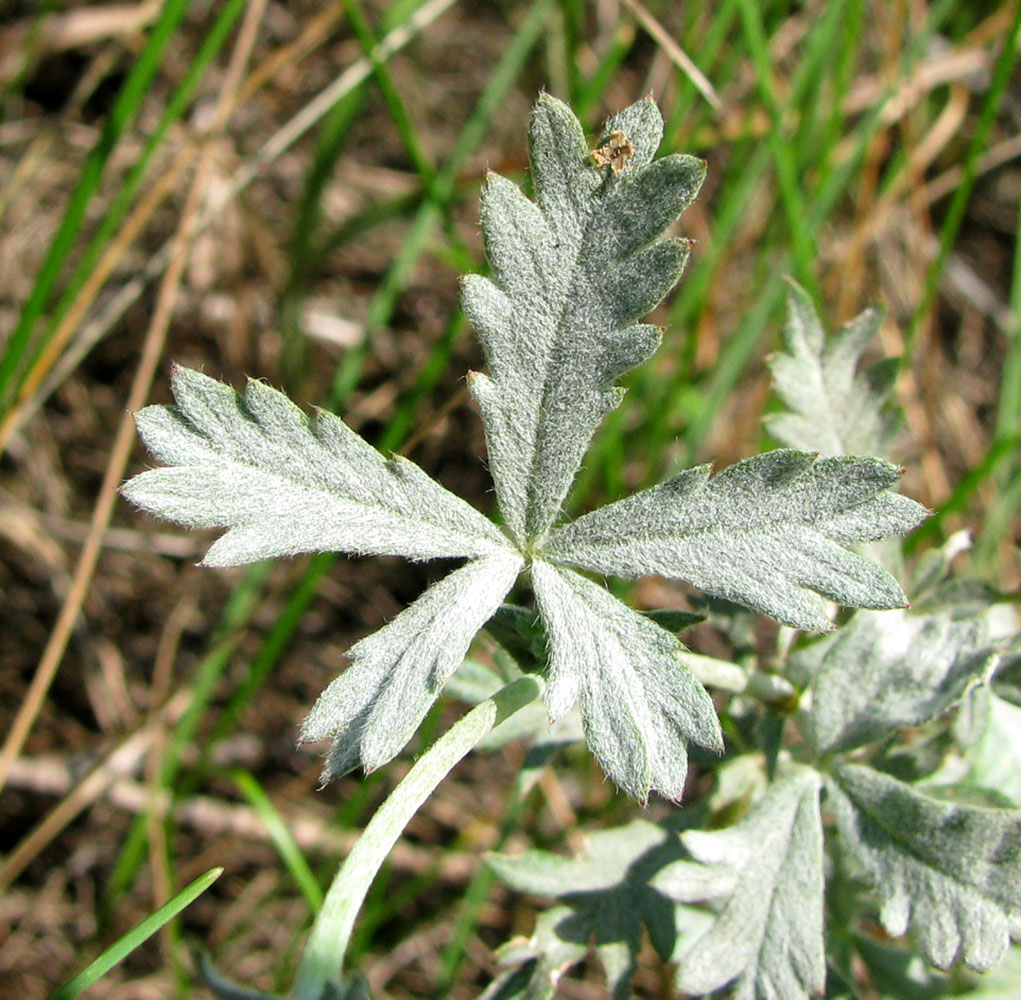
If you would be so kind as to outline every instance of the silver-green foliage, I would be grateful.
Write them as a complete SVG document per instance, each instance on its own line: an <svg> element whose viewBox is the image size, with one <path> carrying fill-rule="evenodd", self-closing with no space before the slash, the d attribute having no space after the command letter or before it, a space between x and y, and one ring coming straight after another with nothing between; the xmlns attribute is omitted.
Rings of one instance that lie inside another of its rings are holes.
<svg viewBox="0 0 1021 1000"><path fill-rule="evenodd" d="M901 935L910 927L926 959L944 969L960 959L976 970L987 970L1003 956L1011 937L1021 936L1021 810L992 809L939 801L891 777L857 764L842 764L835 768L829 787L842 840L878 890L882 904L880 914L884 926L890 934Z"/></svg>
<svg viewBox="0 0 1021 1000"><path fill-rule="evenodd" d="M784 350L769 360L775 389L789 410L767 416L767 427L775 438L788 446L829 455L888 455L899 422L897 412L885 406L892 390L897 367L895 359L884 359L865 371L857 371L862 353L874 338L883 315L877 308L866 310L831 336L827 336L811 298L804 289L791 280L787 300L787 319L783 332Z"/></svg>
<svg viewBox="0 0 1021 1000"><path fill-rule="evenodd" d="M679 800L685 784L687 740L719 751L723 738L711 699L685 666L678 638L632 610L569 566L632 577L653 572L687 579L708 593L742 603L799 628L827 630L824 599L870 608L900 607L906 599L893 577L846 546L910 529L924 515L917 503L888 492L899 471L880 459L778 451L740 463L714 477L700 468L564 526L555 523L593 432L623 395L615 380L648 358L661 339L659 329L637 323L677 282L689 249L686 241L662 237L699 190L705 165L686 155L655 158L663 122L650 98L610 118L598 146L621 154L611 161L589 152L581 125L566 105L544 94L534 110L529 137L534 203L508 180L490 174L482 195L482 226L492 277L470 276L463 285L463 304L484 346L489 374L471 374L469 384L481 410L504 531L434 482L408 460L380 455L331 413L308 418L283 395L257 381L242 396L197 372L174 370L175 407L149 406L138 414L139 430L155 457L170 467L144 472L124 486L125 496L154 514L196 527L227 527L204 560L211 565L235 565L272 556L323 550L469 559L378 632L351 648L351 665L323 694L302 731L307 740L334 739L325 778L356 767L377 768L399 752L462 659L475 632L494 614L521 569L529 569L549 647L548 713L556 720L579 704L589 745L612 780L643 801L653 789Z"/></svg>
<svg viewBox="0 0 1021 1000"><path fill-rule="evenodd" d="M846 626L795 655L791 664L793 670L813 673L811 717L812 732L818 750L825 752L848 750L885 737L906 726L925 724L961 700L968 687L988 674L999 656L990 642L981 618L956 618L952 613L918 614L897 610L886 613L858 612Z"/></svg>
<svg viewBox="0 0 1021 1000"><path fill-rule="evenodd" d="M614 1000L627 1000L631 996L630 981L636 967L644 928L657 951L665 960L675 950L680 907L649 883L654 874L679 859L682 849L675 832L664 825L637 820L623 826L589 835L582 855L568 859L546 851L532 850L514 856L502 854L491 856L488 863L507 884L519 891L556 898L562 904L537 929L530 942L512 942L500 955L504 964L522 966L501 976L502 992L487 993L487 998L544 998L552 996L556 980L566 966L582 959L590 943L594 945L604 967Z"/></svg>
<svg viewBox="0 0 1021 1000"><path fill-rule="evenodd" d="M818 769L783 762L780 779L766 787L762 755L746 754L717 769L717 792L705 799L707 809L740 812L734 825L710 832L689 829L677 838L687 854L661 865L648 884L674 901L676 981L684 995L807 1000L827 985L826 995L857 1000L853 967L832 954L828 975L823 951L824 880L832 878L837 920L861 913L870 927L875 905L860 876L878 892L880 920L889 933L907 937L928 961L945 968L958 960L982 970L999 960L1010 937L1021 933L1021 811L939 800L937 784L924 791L871 767L840 762L838 754L875 752L880 767L897 761L896 731L906 726L937 727L933 742L944 747L950 724L942 716L962 700L974 745L965 761L948 754L949 774L965 775L970 784L942 792L1003 801L1018 785L1008 768L1016 761L1017 709L986 687L990 678L1007 697L1017 698L1019 638L1006 635L991 587L951 577L951 562L967 543L958 536L920 560L913 575L914 610L858 611L840 630L796 648L781 670L807 693L797 719L807 739L792 751ZM797 420L774 419L773 432L786 442L844 456L853 443L887 452L895 417L888 409L886 376L854 371L877 315L869 312L828 340L806 293L792 283L785 337L791 355L773 369ZM500 859L497 869L511 885L561 900L529 941L505 952L504 961L520 963L500 977L493 998L549 998L565 963L580 961L579 908L588 902L585 861L562 861L534 851L512 860ZM950 996L952 979L927 972L914 952L868 937L864 932L848 934L876 989L893 998ZM665 533L645 532L641 500L649 491L615 506L565 526L552 534L551 551L562 537L583 538L590 564L603 569L636 538L647 538L652 553ZM588 926L596 945L636 907L626 887L644 886L650 867L633 866L633 848L610 831L593 854L621 884L600 896L599 923ZM581 616L573 624L593 661L605 662L597 624ZM720 520L732 517L728 540L758 529L745 511L720 503ZM842 407L851 419L815 420L813 416ZM824 816L836 816L836 837L824 837ZM727 793L724 785L737 770L746 777ZM827 462L802 457L802 474ZM780 462L792 452L774 452L757 461ZM709 490L732 469L711 480L693 483ZM838 848L825 859L824 845ZM797 504L777 503L782 512Z"/></svg>
<svg viewBox="0 0 1021 1000"><path fill-rule="evenodd" d="M714 923L688 943L678 960L677 985L682 992L699 995L733 984L733 1000L800 1000L822 989L826 978L823 939L823 842L819 808L820 778L813 770L804 769L768 789L739 824L717 832L689 831L680 836L693 860L681 860L660 870L652 884L672 899L685 903L711 901L719 908Z"/></svg>

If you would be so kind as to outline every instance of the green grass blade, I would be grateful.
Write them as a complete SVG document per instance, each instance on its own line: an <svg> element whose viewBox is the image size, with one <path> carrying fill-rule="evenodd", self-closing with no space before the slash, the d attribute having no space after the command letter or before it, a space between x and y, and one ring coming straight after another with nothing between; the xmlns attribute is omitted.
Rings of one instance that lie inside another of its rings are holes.
<svg viewBox="0 0 1021 1000"><path fill-rule="evenodd" d="M104 975L180 913L212 885L222 874L224 868L218 867L210 870L190 884L105 951L84 970L62 987L50 995L49 1000L72 1000Z"/></svg>
<svg viewBox="0 0 1021 1000"><path fill-rule="evenodd" d="M323 892L287 825L260 784L250 772L241 769L231 771L230 775L264 824L280 857L305 899L312 913L317 913L322 905Z"/></svg>
<svg viewBox="0 0 1021 1000"><path fill-rule="evenodd" d="M979 158L986 148L990 129L1007 91L1017 59L1018 36L1021 29L1021 3L1014 7L1014 17L1002 45L963 164L963 177L953 196L941 229L938 253L928 268L922 298L912 317L905 334L905 345L909 352L923 319L930 314L939 282L961 226L976 179Z"/></svg>
<svg viewBox="0 0 1021 1000"><path fill-rule="evenodd" d="M1021 437L1015 434L996 441L979 464L964 475L959 481L948 499L940 504L938 510L906 539L904 546L905 553L910 555L926 540L939 536L945 522L951 515L962 512L965 508L968 500L990 476L1004 458L1017 455Z"/></svg>
<svg viewBox="0 0 1021 1000"><path fill-rule="evenodd" d="M1013 261L1005 351L1000 380L995 429L996 442L1016 440L1021 431L1021 203L1019 203L1016 240ZM1001 456L992 473L1001 494L986 514L974 550L976 562L982 564L991 561L1008 532L1021 504L1021 449L1014 447Z"/></svg>
<svg viewBox="0 0 1021 1000"><path fill-rule="evenodd" d="M419 138L412 119L379 51L379 43L371 28L358 0L341 0L351 25L366 57L370 62L375 79L414 168L426 190L431 192L436 175L436 170Z"/></svg>
<svg viewBox="0 0 1021 1000"><path fill-rule="evenodd" d="M629 24L621 22L617 27L610 45L590 77L581 85L572 106L580 120L586 121L596 105L603 100L608 86L631 50L635 39L635 29Z"/></svg>
<svg viewBox="0 0 1021 1000"><path fill-rule="evenodd" d="M1006 350L1002 371L997 410L996 431L998 436L1004 436L1021 431L1021 202L1019 202L1009 304L1009 314Z"/></svg>
<svg viewBox="0 0 1021 1000"><path fill-rule="evenodd" d="M184 77L171 96L156 126L146 140L140 156L128 174L76 267L48 320L45 333L31 355L31 361L35 360L69 309L75 297L113 236L141 186L153 157L170 128L183 116L204 74L225 43L247 0L227 0L191 62Z"/></svg>
<svg viewBox="0 0 1021 1000"><path fill-rule="evenodd" d="M787 228L793 246L798 280L811 292L818 294L815 266L818 254L813 236L806 225L807 215L801 192L797 165L794 154L795 146L784 134L784 111L772 80L771 57L761 18L761 12L756 0L739 0L745 39L749 49L756 75L758 90L771 120L767 140L777 177L781 202L787 222Z"/></svg>
<svg viewBox="0 0 1021 1000"><path fill-rule="evenodd" d="M210 648L198 665L191 683L192 697L188 707L174 726L163 755L159 779L160 787L179 796L190 789L175 789L183 752L195 743L195 735L211 699L259 606L262 585L272 564L260 563L247 568L229 597L217 635L211 641ZM144 861L148 834L147 817L142 813L134 821L108 880L103 902L104 908L109 909L132 882L139 867ZM208 753L209 741L203 741L204 752Z"/></svg>
<svg viewBox="0 0 1021 1000"><path fill-rule="evenodd" d="M16 325L0 359L0 411L9 405L13 385L21 370L36 324L44 310L83 223L89 203L99 186L108 160L121 136L137 114L160 63L166 46L189 8L192 0L167 0L155 25L131 70L106 121L98 142L87 157L79 180L37 275L31 293L22 308Z"/></svg>

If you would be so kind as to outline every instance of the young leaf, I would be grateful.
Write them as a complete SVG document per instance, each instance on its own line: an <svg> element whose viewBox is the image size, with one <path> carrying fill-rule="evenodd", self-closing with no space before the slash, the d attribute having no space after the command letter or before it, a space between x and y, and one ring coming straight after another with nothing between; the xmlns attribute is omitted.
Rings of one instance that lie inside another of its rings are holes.
<svg viewBox="0 0 1021 1000"><path fill-rule="evenodd" d="M748 606L796 628L828 631L832 626L824 611L824 597L854 607L895 608L907 603L899 584L885 570L841 546L910 530L924 517L924 509L912 500L886 491L899 478L901 470L877 458L824 458L789 450L778 450L744 460L711 477L707 466L688 470L662 484L595 511L557 529L545 549L548 557L590 570L627 577L655 574L684 579L710 594Z"/></svg>
<svg viewBox="0 0 1021 1000"><path fill-rule="evenodd" d="M682 797L687 767L686 739L721 751L722 737L713 702L684 664L677 638L617 600L608 591L571 571L536 559L532 566L533 587L550 642L550 665L545 700L552 719L559 718L579 701L588 744L608 776L643 803L652 789L675 801Z"/></svg>
<svg viewBox="0 0 1021 1000"><path fill-rule="evenodd" d="M628 1000L644 925L657 952L666 960L673 951L677 931L676 906L648 884L655 873L681 856L680 844L674 832L642 819L623 826L590 835L583 858L567 859L535 849L516 856L494 854L487 861L503 881L516 890L556 898L570 908L570 914L561 912L545 927L569 954L572 946L585 946L592 940L604 966L614 1000ZM546 945L545 952L555 956L561 952Z"/></svg>
<svg viewBox="0 0 1021 1000"><path fill-rule="evenodd" d="M845 627L791 657L790 669L813 674L811 721L818 752L849 750L884 737L905 726L922 725L946 711L963 697L969 685L988 674L999 653L987 644L986 630L979 619L956 620L951 614L918 615L902 611L857 613Z"/></svg>
<svg viewBox="0 0 1021 1000"><path fill-rule="evenodd" d="M463 659L475 634L499 606L523 565L521 558L510 553L473 560L429 588L417 601L382 628L350 648L351 666L324 690L302 727L301 739L308 742L331 738L335 741L324 768L323 781L342 775L360 763L368 773L392 759L412 736L440 691Z"/></svg>
<svg viewBox="0 0 1021 1000"><path fill-rule="evenodd" d="M787 301L787 322L782 335L786 352L776 354L769 361L776 390L791 411L768 416L766 427L777 440L791 447L832 456L862 454L888 456L897 428L897 415L885 407L893 387L897 364L893 359L882 361L863 373L855 374L862 352L875 336L882 318L880 310L867 309L828 339L808 292L790 280Z"/></svg>
<svg viewBox="0 0 1021 1000"><path fill-rule="evenodd" d="M483 515L435 482L411 462L398 456L386 459L335 416L322 410L312 421L283 394L258 381L251 381L243 398L226 385L195 371L175 366L172 381L177 406L147 406L135 415L139 432L154 457L170 466L141 473L123 486L121 494L146 511L192 527L227 527L229 531L213 544L202 563L208 566L234 566L271 557L317 551L402 555L409 558L474 557L508 550L507 538Z"/></svg>
<svg viewBox="0 0 1021 1000"><path fill-rule="evenodd" d="M797 1000L822 990L826 978L823 939L823 869L822 828L819 810L820 780L814 771L805 770L766 791L739 825L715 832L688 831L680 837L696 862L679 861L657 873L652 884L671 898L683 902L712 901L721 907L714 923L679 956L677 987L685 993L701 995L733 983L733 1000Z"/></svg>
<svg viewBox="0 0 1021 1000"><path fill-rule="evenodd" d="M493 279L470 275L463 283L463 306L484 347L490 373L470 375L469 386L483 413L490 461L502 514L519 544L543 536L558 513L592 435L604 415L619 404L623 391L612 386L619 376L647 359L659 344L660 330L634 323L655 306L678 280L688 253L688 244L673 239L655 242L697 194L706 166L694 157L676 154L651 162L662 134L662 120L651 98L634 105L608 121L604 142L614 133L622 134L631 152L621 169L597 166L590 155L580 123L566 105L544 93L534 109L529 138L535 204L512 183L492 173L482 194L482 226Z"/></svg>
<svg viewBox="0 0 1021 1000"><path fill-rule="evenodd" d="M533 935L527 940L518 939L510 941L499 949L497 958L501 966L510 968L494 980L478 1000L552 1000L558 981L566 970L583 959L588 951L589 930L569 907L555 907L538 915Z"/></svg>
<svg viewBox="0 0 1021 1000"><path fill-rule="evenodd" d="M911 927L925 959L944 970L960 959L978 972L990 968L1003 956L1010 937L1021 932L1021 810L992 809L938 801L886 775L860 765L842 764L835 767L828 786L842 840L877 888L881 902L880 919L889 934L902 935Z"/></svg>

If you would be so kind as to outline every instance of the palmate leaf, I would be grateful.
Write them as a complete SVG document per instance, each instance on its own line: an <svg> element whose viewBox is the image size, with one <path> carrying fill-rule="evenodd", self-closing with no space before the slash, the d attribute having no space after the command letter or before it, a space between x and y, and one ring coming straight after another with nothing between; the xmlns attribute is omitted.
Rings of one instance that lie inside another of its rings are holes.
<svg viewBox="0 0 1021 1000"><path fill-rule="evenodd" d="M711 478L708 466L689 470L662 484L595 511L559 528L551 537L544 553L557 561L604 573L627 577L653 574L684 579L710 594L751 607L793 627L823 631L831 629L823 597L851 606L884 609L903 606L907 601L897 581L881 567L841 546L910 530L926 515L923 507L911 500L886 490L898 480L902 470L877 458L824 458L789 450L777 450L739 462Z"/></svg>
<svg viewBox="0 0 1021 1000"><path fill-rule="evenodd" d="M334 415L322 410L311 420L283 394L258 381L251 381L243 398L230 387L198 372L175 365L171 381L177 406L148 405L135 415L139 433L154 457L170 466L141 473L123 486L121 494L146 511L191 527L225 527L229 529L209 550L202 564L216 567L234 566L276 556L323 551L400 555L413 559L480 556L509 551L507 540L495 525L403 457L385 458Z"/></svg>
<svg viewBox="0 0 1021 1000"><path fill-rule="evenodd" d="M676 834L662 825L639 820L588 836L583 857L568 859L545 851L531 850L518 855L492 855L487 861L505 883L518 891L556 898L562 903L544 925L545 953L559 964L577 954L576 962L592 942L603 964L613 1000L628 1000L644 927L661 958L668 959L674 950L678 924L678 906L648 884L656 872L682 855ZM522 949L520 957L524 962L535 957L535 950ZM538 992L506 995L510 996L539 997L550 995Z"/></svg>
<svg viewBox="0 0 1021 1000"><path fill-rule="evenodd" d="M620 602L605 589L569 570L536 559L532 566L532 579L537 602L550 638L550 663L545 698L550 717L557 720L579 702L587 743L608 776L622 788L644 802L651 789L674 801L682 797L687 768L686 742L690 740L712 749L723 750L722 734L713 704L703 687L683 664L682 648L675 636Z"/></svg>
<svg viewBox="0 0 1021 1000"><path fill-rule="evenodd" d="M681 860L663 869L651 883L663 893L680 902L714 901L720 910L714 922L678 956L677 986L684 993L700 995L732 984L732 1000L798 1000L822 990L826 976L823 940L823 849L819 802L820 780L816 773L806 769L770 788L738 825L715 832L688 831L680 837L695 861Z"/></svg>
<svg viewBox="0 0 1021 1000"><path fill-rule="evenodd" d="M922 725L946 711L963 697L969 685L989 674L999 655L988 642L987 630L980 618L956 618L952 613L916 614L897 610L885 613L859 611L843 628L791 657L788 667L796 672L813 674L811 716L816 748L821 752L848 750L885 737L905 726Z"/></svg>
<svg viewBox="0 0 1021 1000"><path fill-rule="evenodd" d="M929 962L944 970L959 960L980 972L991 967L1004 955L1010 936L1021 934L1021 810L981 808L936 800L893 778L861 765L841 764L835 767L827 787L843 842L877 888L881 902L880 919L890 934L904 935L910 927L918 947Z"/></svg>
<svg viewBox="0 0 1021 1000"><path fill-rule="evenodd" d="M614 132L625 136L632 154L621 170L595 166L579 122L566 105L544 93L534 109L530 132L530 156L536 203L530 202L512 182L491 173L482 194L482 226L493 279L470 275L463 283L463 307L484 346L489 373L470 375L469 386L483 413L490 464L502 513L511 532L520 543L542 536L556 517L592 435L604 415L619 404L623 391L612 386L617 377L649 358L661 339L659 328L634 324L674 286L686 261L689 245L679 240L656 241L696 195L704 177L705 163L680 153L651 162L662 135L662 117L650 98L631 106L607 122L603 142Z"/></svg>
<svg viewBox="0 0 1021 1000"><path fill-rule="evenodd" d="M483 192L483 229L493 280L476 275L465 280L463 304L482 341L489 369L469 379L482 412L504 531L400 457L385 458L331 413L309 418L281 394L257 381L243 395L197 372L174 368L175 406L148 406L137 414L139 430L154 456L169 467L142 472L123 487L124 495L147 511L194 527L227 528L203 561L218 567L317 550L469 560L382 629L352 647L350 668L322 694L302 732L307 740L334 739L327 778L360 764L371 771L399 752L461 660L475 632L494 614L522 568L530 571L548 647L536 648L528 611L498 618L493 630L526 669L548 674L547 707L556 720L578 704L589 744L613 781L644 801L652 789L677 800L684 790L688 739L717 750L723 741L712 701L684 665L678 639L568 566L631 577L655 573L685 578L714 596L738 602L800 628L828 629L824 599L871 608L897 607L905 598L891 575L843 546L907 530L919 521L922 508L887 491L900 472L878 458L819 459L811 454L783 450L740 463L714 477L700 468L550 532L592 434L604 414L621 400L618 377L650 356L661 332L636 323L676 283L688 251L686 242L661 237L697 193L705 166L690 156L654 158L664 126L653 101L644 99L608 120L597 150L590 154L579 121L563 103L543 94L529 130L534 203L509 181L491 175Z"/></svg>
<svg viewBox="0 0 1021 1000"><path fill-rule="evenodd" d="M897 368L896 359L883 360L863 373L855 373L862 353L875 336L883 315L876 309L867 309L828 339L808 292L790 280L787 301L787 321L782 335L786 352L777 353L769 360L775 388L791 412L772 414L766 420L767 428L776 439L789 447L831 455L888 455L897 429L898 417L885 406L892 390Z"/></svg>

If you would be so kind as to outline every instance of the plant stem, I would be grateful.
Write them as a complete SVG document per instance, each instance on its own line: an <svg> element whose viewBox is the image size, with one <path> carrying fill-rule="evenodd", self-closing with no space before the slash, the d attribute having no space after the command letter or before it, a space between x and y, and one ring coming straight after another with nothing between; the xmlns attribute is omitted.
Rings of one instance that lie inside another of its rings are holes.
<svg viewBox="0 0 1021 1000"><path fill-rule="evenodd" d="M795 696L795 689L783 676L759 671L749 672L735 664L712 657L685 651L682 658L684 663L703 685L719 688L735 694L747 694L767 704L785 703Z"/></svg>
<svg viewBox="0 0 1021 1000"><path fill-rule="evenodd" d="M321 1000L328 982L341 982L343 959L357 913L372 881L406 825L432 792L453 768L491 729L540 695L542 682L533 675L517 679L474 708L441 737L417 762L375 814L341 866L329 889L306 943L290 1000Z"/></svg>

